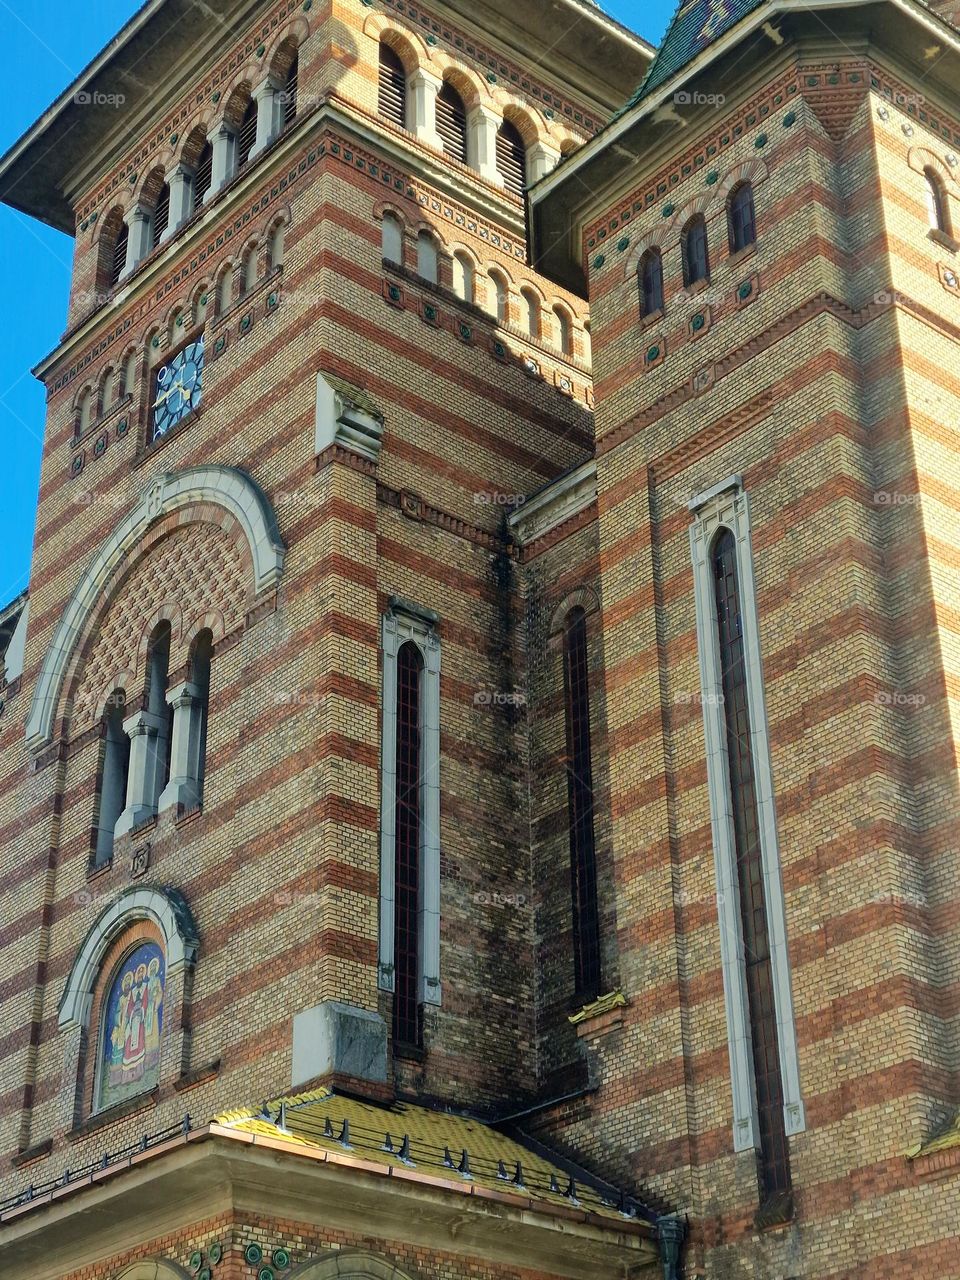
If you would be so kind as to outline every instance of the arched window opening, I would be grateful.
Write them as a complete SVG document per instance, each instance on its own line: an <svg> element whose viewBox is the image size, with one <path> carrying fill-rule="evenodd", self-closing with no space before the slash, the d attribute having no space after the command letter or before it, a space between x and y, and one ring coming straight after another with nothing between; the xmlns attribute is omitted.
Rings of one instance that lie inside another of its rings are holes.
<svg viewBox="0 0 960 1280"><path fill-rule="evenodd" d="M195 208L199 208L212 182L213 150L210 142L206 140L200 150L196 165L193 184L193 199Z"/></svg>
<svg viewBox="0 0 960 1280"><path fill-rule="evenodd" d="M742 612L735 537L730 529L722 528L712 548L715 619L718 633L732 821L743 941L743 962L745 970L760 1141L759 1174L763 1198L790 1192L791 1176L784 1117L784 1094L781 1073L765 884L750 716L749 696L741 618Z"/></svg>
<svg viewBox="0 0 960 1280"><path fill-rule="evenodd" d="M662 253L658 247L651 247L645 251L641 258L638 274L640 290L641 317L645 318L662 312L664 308L663 273Z"/></svg>
<svg viewBox="0 0 960 1280"><path fill-rule="evenodd" d="M405 69L401 60L393 48L381 40L379 47L379 86L378 109L381 116L401 127L406 127L406 118L407 79Z"/></svg>
<svg viewBox="0 0 960 1280"><path fill-rule="evenodd" d="M251 98L247 104L240 122L237 138L237 168L243 166L247 161L256 142L258 109L256 101Z"/></svg>
<svg viewBox="0 0 960 1280"><path fill-rule="evenodd" d="M212 632L206 628L198 636L194 644L191 665L191 681L195 688L196 706L196 735L197 739L195 772L198 802L202 803L206 765L210 687L211 660L213 649Z"/></svg>
<svg viewBox="0 0 960 1280"><path fill-rule="evenodd" d="M524 318L526 330L530 336L536 338L540 338L540 301L533 289L521 289L521 295L524 305Z"/></svg>
<svg viewBox="0 0 960 1280"><path fill-rule="evenodd" d="M385 214L382 220L382 256L385 261L401 265L403 261L403 229L398 219L393 214Z"/></svg>
<svg viewBox="0 0 960 1280"><path fill-rule="evenodd" d="M136 369L137 359L136 352L130 351L126 357L123 366L121 383L123 396L132 396L134 392L136 375Z"/></svg>
<svg viewBox="0 0 960 1280"><path fill-rule="evenodd" d="M453 259L453 284L456 295L464 301L472 304L475 299L475 284L473 263L464 252L455 252Z"/></svg>
<svg viewBox="0 0 960 1280"><path fill-rule="evenodd" d="M159 1079L165 973L165 959L162 947L153 939L139 939L111 972L100 995L93 1111L101 1111L155 1088Z"/></svg>
<svg viewBox="0 0 960 1280"><path fill-rule="evenodd" d="M420 998L420 867L422 790L421 743L421 684L423 661L418 645L409 641L400 648L397 658L397 703L395 809L395 975L393 1018L393 1036L396 1043L417 1046L422 1045L422 1008Z"/></svg>
<svg viewBox="0 0 960 1280"><path fill-rule="evenodd" d="M282 126L286 127L295 119L297 112L298 77L299 61L299 53L295 52L287 72L284 86L282 104Z"/></svg>
<svg viewBox="0 0 960 1280"><path fill-rule="evenodd" d="M243 261L241 276L241 294L244 295L252 290L256 286L258 265L257 258L257 246L250 246L246 252Z"/></svg>
<svg viewBox="0 0 960 1280"><path fill-rule="evenodd" d="M437 244L431 234L422 230L418 235L417 242L417 272L425 280L436 285L439 280L439 258Z"/></svg>
<svg viewBox="0 0 960 1280"><path fill-rule="evenodd" d="M504 186L507 191L519 196L523 194L526 183L526 149L520 132L512 122L504 120L497 133L496 146L496 156L497 168L504 181Z"/></svg>
<svg viewBox="0 0 960 1280"><path fill-rule="evenodd" d="M491 296L491 310L500 324L508 324L509 310L509 286L505 276L496 271L490 271Z"/></svg>
<svg viewBox="0 0 960 1280"><path fill-rule="evenodd" d="M284 223L277 223L271 231L268 244L269 265L272 272L278 269L283 265L284 241Z"/></svg>
<svg viewBox="0 0 960 1280"><path fill-rule="evenodd" d="M209 297L206 285L197 296L193 308L193 325L201 325L205 322L209 306Z"/></svg>
<svg viewBox="0 0 960 1280"><path fill-rule="evenodd" d="M232 265L224 269L219 278L217 290L217 308L219 316L225 313L232 307L233 298L233 281L234 271Z"/></svg>
<svg viewBox="0 0 960 1280"><path fill-rule="evenodd" d="M570 314L562 307L554 307L554 313L557 337L557 344L560 350L565 356L572 357L574 353L573 326Z"/></svg>
<svg viewBox="0 0 960 1280"><path fill-rule="evenodd" d="M129 230L128 224L124 221L120 225L113 245L110 280L111 286L116 286L119 282L125 268L128 250Z"/></svg>
<svg viewBox="0 0 960 1280"><path fill-rule="evenodd" d="M730 253L738 253L756 242L756 230L755 207L751 184L747 181L738 185L731 194L728 204L728 224Z"/></svg>
<svg viewBox="0 0 960 1280"><path fill-rule="evenodd" d="M575 981L577 995L586 1002L597 997L600 989L600 943L594 820L594 799L590 728L590 703L586 615L582 608L574 607L567 615L564 632L564 678L566 720L569 845L570 849Z"/></svg>
<svg viewBox="0 0 960 1280"><path fill-rule="evenodd" d="M76 434L82 436L92 425L94 404L93 395L91 389L86 389L82 394L78 403Z"/></svg>
<svg viewBox="0 0 960 1280"><path fill-rule="evenodd" d="M152 218L152 247L156 248L160 243L169 224L170 206L170 186L164 181L159 193Z"/></svg>
<svg viewBox="0 0 960 1280"><path fill-rule="evenodd" d="M113 853L115 827L125 806L129 768L130 740L123 726L126 704L124 690L114 690L107 699L101 723L102 751L97 787L94 822L93 863L98 866L110 861Z"/></svg>
<svg viewBox="0 0 960 1280"><path fill-rule="evenodd" d="M144 777L142 804L145 809L156 811L160 795L170 776L174 708L166 700L169 670L171 628L167 621L158 625L150 639L147 662L146 691L147 733L147 758Z"/></svg>
<svg viewBox="0 0 960 1280"><path fill-rule="evenodd" d="M463 163L467 163L467 114L462 98L449 81L444 81L436 99L436 125L437 131L442 140L445 154Z"/></svg>
<svg viewBox="0 0 960 1280"><path fill-rule="evenodd" d="M681 236L682 248L683 270L684 285L688 286L709 279L709 260L706 222L702 214L696 214L687 223Z"/></svg>
<svg viewBox="0 0 960 1280"><path fill-rule="evenodd" d="M930 229L949 236L950 228L946 190L941 180L932 168L928 167L924 170L926 204L929 225Z"/></svg>

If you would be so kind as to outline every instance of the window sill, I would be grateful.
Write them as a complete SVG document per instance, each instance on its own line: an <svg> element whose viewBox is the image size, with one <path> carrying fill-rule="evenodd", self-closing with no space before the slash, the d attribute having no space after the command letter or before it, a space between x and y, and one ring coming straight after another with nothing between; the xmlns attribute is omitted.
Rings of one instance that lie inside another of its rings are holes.
<svg viewBox="0 0 960 1280"><path fill-rule="evenodd" d="M155 1108L157 1103L158 1087L154 1088L148 1092L136 1096L90 1116L86 1120L75 1126L67 1135L68 1141L77 1141L117 1121L146 1110Z"/></svg>
<svg viewBox="0 0 960 1280"><path fill-rule="evenodd" d="M203 816L203 807L201 803L187 808L178 808L174 821L174 825L176 829L180 829L198 821Z"/></svg>
<svg viewBox="0 0 960 1280"><path fill-rule="evenodd" d="M422 1063L426 1061L427 1053L425 1047L409 1044L395 1042L393 1046L393 1057L398 1060Z"/></svg>
<svg viewBox="0 0 960 1280"><path fill-rule="evenodd" d="M104 876L113 868L114 859L112 853L108 858L100 862L88 864L86 879L89 882Z"/></svg>
<svg viewBox="0 0 960 1280"><path fill-rule="evenodd" d="M735 252L731 252L729 258L729 266L736 266L754 256L757 252L757 242L756 241Z"/></svg>
<svg viewBox="0 0 960 1280"><path fill-rule="evenodd" d="M52 1139L47 1139L42 1142L28 1149L20 1151L11 1158L11 1165L16 1168L23 1168L38 1162L48 1157L52 1150Z"/></svg>
<svg viewBox="0 0 960 1280"><path fill-rule="evenodd" d="M188 1091L218 1077L221 1070L222 1059L218 1058L205 1066L184 1073L173 1085L174 1090L179 1093Z"/></svg>
<svg viewBox="0 0 960 1280"><path fill-rule="evenodd" d="M960 248L960 242L944 231L934 228L928 230L928 238L935 243L945 248L951 253L956 254Z"/></svg>
<svg viewBox="0 0 960 1280"><path fill-rule="evenodd" d="M710 277L708 276L688 284L684 284L683 289L683 293L689 298L705 291L710 288Z"/></svg>
<svg viewBox="0 0 960 1280"><path fill-rule="evenodd" d="M661 307L642 316L641 317L641 328L645 329L655 324L663 318L665 308Z"/></svg>
<svg viewBox="0 0 960 1280"><path fill-rule="evenodd" d="M133 400L132 394L127 393L107 410L81 434L74 434L71 440L71 448L75 449L103 430L105 426L109 424L115 416L119 416L122 409L131 405Z"/></svg>
<svg viewBox="0 0 960 1280"><path fill-rule="evenodd" d="M754 1224L757 1230L763 1233L781 1229L795 1220L795 1207L793 1190L770 1195L759 1207L754 1218Z"/></svg>

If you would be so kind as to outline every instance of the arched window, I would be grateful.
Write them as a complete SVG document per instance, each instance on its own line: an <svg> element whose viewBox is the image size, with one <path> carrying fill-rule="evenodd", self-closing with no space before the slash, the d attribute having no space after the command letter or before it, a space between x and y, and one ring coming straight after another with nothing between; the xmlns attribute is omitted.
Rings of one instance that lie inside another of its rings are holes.
<svg viewBox="0 0 960 1280"><path fill-rule="evenodd" d="M930 230L938 231L946 235L950 235L950 225L946 190L940 178L932 168L928 167L924 169L926 205Z"/></svg>
<svg viewBox="0 0 960 1280"><path fill-rule="evenodd" d="M505 276L493 269L489 274L490 284L490 308L499 323L507 324L509 315L509 286Z"/></svg>
<svg viewBox="0 0 960 1280"><path fill-rule="evenodd" d="M147 759L143 783L142 805L144 809L156 812L160 795L169 778L172 745L174 709L166 700L169 669L171 630L169 622L162 622L155 629L150 639L147 662L146 694L146 709L148 717Z"/></svg>
<svg viewBox="0 0 960 1280"><path fill-rule="evenodd" d="M165 957L160 943L150 938L139 938L110 972L108 980L99 994L96 1070L93 1111L99 1112L155 1088L159 1079L165 973Z"/></svg>
<svg viewBox="0 0 960 1280"><path fill-rule="evenodd" d="M574 354L573 326L570 314L564 307L556 306L554 311L557 339L557 344L561 352L568 357Z"/></svg>
<svg viewBox="0 0 960 1280"><path fill-rule="evenodd" d="M722 526L712 548L711 565L714 588L714 613L723 696L727 765L743 945L743 956L755 1078L760 1147L759 1166L761 1189L765 1197L788 1192L791 1184L790 1161L785 1129L783 1081L781 1076L776 1007L761 840L761 819L757 798L747 670L741 621L742 609L735 536L731 530Z"/></svg>
<svg viewBox="0 0 960 1280"><path fill-rule="evenodd" d="M196 165L193 184L193 199L195 208L199 208L212 182L213 149L210 141L205 141L200 149Z"/></svg>
<svg viewBox="0 0 960 1280"><path fill-rule="evenodd" d="M193 325L200 325L205 322L209 306L209 301L208 286L204 285L202 289L196 296L192 311Z"/></svg>
<svg viewBox="0 0 960 1280"><path fill-rule="evenodd" d="M209 707L211 658L213 650L212 633L208 628L200 632L194 643L191 662L191 681L195 689L196 707L196 760L195 773L198 802L202 802L206 765Z"/></svg>
<svg viewBox="0 0 960 1280"><path fill-rule="evenodd" d="M249 292L257 285L258 255L257 246L250 246L244 255L241 276L241 295Z"/></svg>
<svg viewBox="0 0 960 1280"><path fill-rule="evenodd" d="M152 247L156 248L160 243L169 224L170 206L170 186L164 182L158 195L152 218Z"/></svg>
<svg viewBox="0 0 960 1280"><path fill-rule="evenodd" d="M417 272L425 280L436 285L439 280L439 260L437 243L429 232L421 231L417 238Z"/></svg>
<svg viewBox="0 0 960 1280"><path fill-rule="evenodd" d="M437 131L442 140L445 154L463 163L467 162L467 116L465 106L459 94L449 81L444 81L436 99L436 125Z"/></svg>
<svg viewBox="0 0 960 1280"><path fill-rule="evenodd" d="M756 239L755 209L751 183L742 181L732 192L727 205L728 219L729 245L731 253L736 253L755 243Z"/></svg>
<svg viewBox="0 0 960 1280"><path fill-rule="evenodd" d="M401 646L397 658L396 770L395 787L395 959L393 1025L394 1041L400 1044L419 1046L423 1041L420 995L420 870L422 769L421 764L421 683L423 660L417 644L409 641Z"/></svg>
<svg viewBox="0 0 960 1280"><path fill-rule="evenodd" d="M137 355L135 351L132 351L127 354L122 368L121 381L121 394L125 396L132 396L134 392L136 376Z"/></svg>
<svg viewBox="0 0 960 1280"><path fill-rule="evenodd" d="M407 87L406 71L401 60L395 50L381 40L379 47L379 86L378 109L381 116L401 127L406 126L406 109Z"/></svg>
<svg viewBox="0 0 960 1280"><path fill-rule="evenodd" d="M497 133L496 146L496 158L497 168L503 179L505 189L516 195L522 195L526 184L526 149L522 138L516 126L508 120L504 120Z"/></svg>
<svg viewBox="0 0 960 1280"><path fill-rule="evenodd" d="M525 288L520 291L524 306L524 320L526 329L530 336L536 338L540 338L540 301L536 293L532 289Z"/></svg>
<svg viewBox="0 0 960 1280"><path fill-rule="evenodd" d="M569 611L564 626L564 681L566 716L568 815L572 900L575 984L577 996L587 1002L600 994L600 951L590 723L590 704L586 614L579 605Z"/></svg>
<svg viewBox="0 0 960 1280"><path fill-rule="evenodd" d="M110 280L111 286L116 286L119 282L125 268L127 256L129 236L129 226L124 220L120 225L113 243Z"/></svg>
<svg viewBox="0 0 960 1280"><path fill-rule="evenodd" d="M403 259L403 230L400 221L393 215L388 213L383 216L382 223L382 256L385 261L402 265Z"/></svg>
<svg viewBox="0 0 960 1280"><path fill-rule="evenodd" d="M229 310L233 302L233 286L234 270L232 266L227 266L220 275L217 288L217 307L218 315L222 315Z"/></svg>
<svg viewBox="0 0 960 1280"><path fill-rule="evenodd" d="M286 127L295 119L297 112L298 76L299 66L299 54L297 50L294 54L286 75L282 99L282 126Z"/></svg>
<svg viewBox="0 0 960 1280"><path fill-rule="evenodd" d="M88 388L84 390L78 403L76 434L81 435L85 433L92 424L93 418L94 400L92 390Z"/></svg>
<svg viewBox="0 0 960 1280"><path fill-rule="evenodd" d="M274 271L281 267L283 263L284 241L284 223L277 223L273 228L269 236L268 249L270 270Z"/></svg>
<svg viewBox="0 0 960 1280"><path fill-rule="evenodd" d="M465 253L458 251L453 255L453 283L454 291L458 297L469 303L473 303L475 299L474 270L473 263Z"/></svg>
<svg viewBox="0 0 960 1280"><path fill-rule="evenodd" d="M638 275L640 294L641 316L645 317L657 314L663 310L664 306L662 254L658 246L646 249L640 260Z"/></svg>
<svg viewBox="0 0 960 1280"><path fill-rule="evenodd" d="M684 284L688 286L709 279L709 260L706 222L702 214L693 215L684 227L681 238Z"/></svg>
<svg viewBox="0 0 960 1280"><path fill-rule="evenodd" d="M237 135L237 164L238 168L246 163L256 142L258 109L256 101L250 97L241 118Z"/></svg>
<svg viewBox="0 0 960 1280"><path fill-rule="evenodd" d="M115 828L126 802L130 747L130 740L123 727L126 702L123 690L115 690L107 699L101 723L102 748L97 784L93 836L93 865L101 865L112 858Z"/></svg>

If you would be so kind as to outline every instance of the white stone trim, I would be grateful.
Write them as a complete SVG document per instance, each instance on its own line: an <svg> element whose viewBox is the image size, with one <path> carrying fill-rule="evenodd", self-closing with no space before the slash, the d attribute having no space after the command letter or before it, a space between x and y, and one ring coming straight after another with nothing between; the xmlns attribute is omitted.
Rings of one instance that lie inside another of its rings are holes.
<svg viewBox="0 0 960 1280"><path fill-rule="evenodd" d="M52 742L54 719L68 662L91 612L103 598L114 572L129 561L137 544L152 523L163 516L187 506L206 502L218 505L237 521L246 536L253 562L253 590L256 595L277 584L283 571L284 551L272 507L251 478L239 469L222 466L209 466L156 476L148 485L139 504L118 525L96 553L71 596L43 663L34 691L24 735L28 749L35 753Z"/></svg>
<svg viewBox="0 0 960 1280"><path fill-rule="evenodd" d="M326 1259L303 1262L290 1273L290 1280L410 1280L408 1274L400 1270L394 1263L371 1253L345 1249Z"/></svg>
<svg viewBox="0 0 960 1280"><path fill-rule="evenodd" d="M73 963L58 1010L58 1027L63 1030L87 1025L95 986L105 954L115 939L138 920L150 920L159 930L164 940L165 974L175 976L191 965L195 959L198 942L193 924L185 905L168 891L147 887L125 890L98 918L88 933Z"/></svg>
<svg viewBox="0 0 960 1280"><path fill-rule="evenodd" d="M29 614L29 599L23 607L3 656L5 677L8 683L22 676L24 660L24 654Z"/></svg>
<svg viewBox="0 0 960 1280"><path fill-rule="evenodd" d="M591 460L564 474L529 498L508 517L508 525L519 545L524 546L546 534L590 505L597 498L597 481L596 462Z"/></svg>
<svg viewBox="0 0 960 1280"><path fill-rule="evenodd" d="M422 772L420 878L420 1002L435 1005L441 1004L440 955L440 690L441 651L435 614L394 596L382 620L383 672L383 693L381 761L380 880L380 923L378 984L381 990L394 991L395 823L397 655L403 644L412 639L423 656L422 701Z"/></svg>
<svg viewBox="0 0 960 1280"><path fill-rule="evenodd" d="M760 826L760 838L784 1106L786 1135L802 1132L805 1127L788 956L786 926L761 659L750 526L749 501L739 476L731 476L689 502L696 518L690 528L708 784L716 872L723 980L734 1109L734 1145L737 1152L759 1146L754 1073L746 985L719 651L710 550L717 531L723 526L733 533L736 543L750 721Z"/></svg>
<svg viewBox="0 0 960 1280"><path fill-rule="evenodd" d="M334 443L376 464L379 459L382 444L383 420L363 408L350 399L347 393L329 382L323 373L318 372L316 388L315 451L318 456Z"/></svg>

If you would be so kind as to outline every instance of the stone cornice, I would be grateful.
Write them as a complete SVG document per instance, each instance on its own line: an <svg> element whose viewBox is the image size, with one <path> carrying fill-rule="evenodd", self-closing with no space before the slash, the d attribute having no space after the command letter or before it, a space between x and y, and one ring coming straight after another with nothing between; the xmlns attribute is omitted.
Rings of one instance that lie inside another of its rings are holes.
<svg viewBox="0 0 960 1280"><path fill-rule="evenodd" d="M597 485L596 462L591 459L563 475L531 497L508 518L508 525L516 542L523 548L543 537L597 501Z"/></svg>

